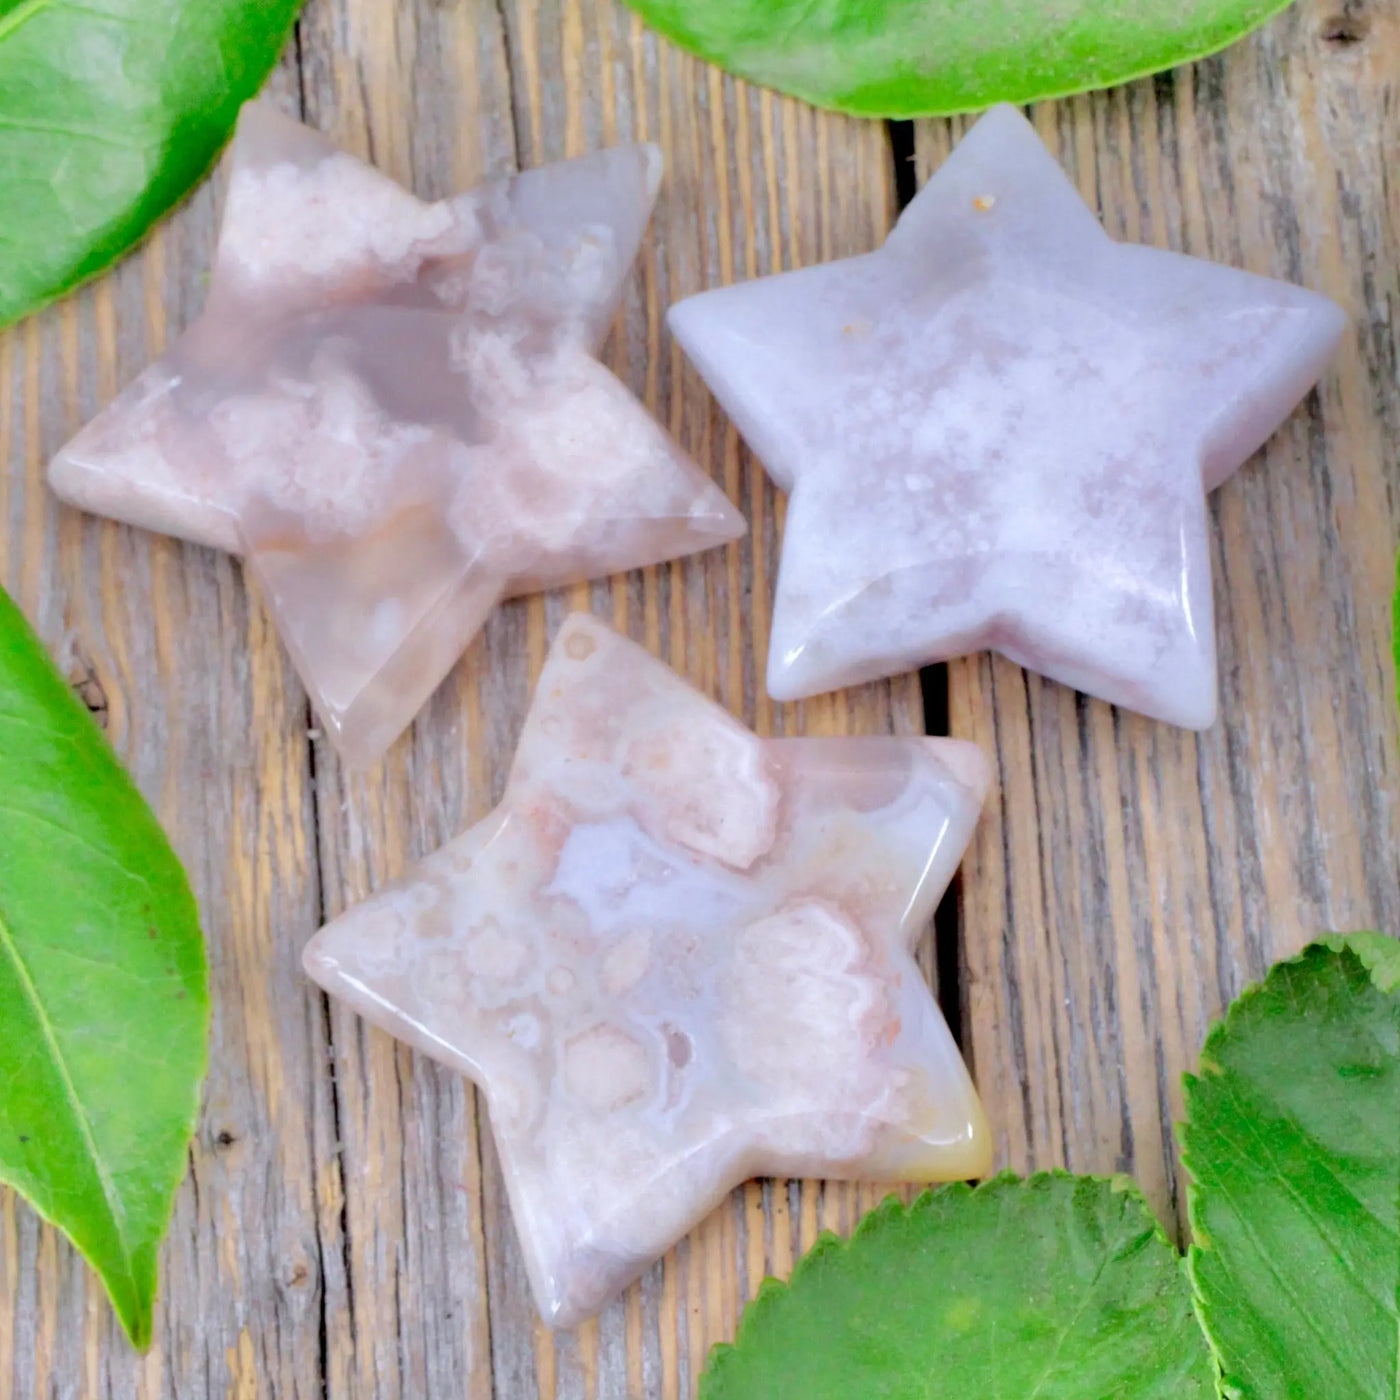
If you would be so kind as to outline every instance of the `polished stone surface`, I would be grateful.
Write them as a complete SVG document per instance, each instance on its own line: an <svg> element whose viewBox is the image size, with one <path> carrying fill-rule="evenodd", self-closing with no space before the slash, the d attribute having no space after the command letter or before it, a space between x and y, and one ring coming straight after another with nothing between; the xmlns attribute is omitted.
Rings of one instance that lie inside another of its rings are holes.
<svg viewBox="0 0 1400 1400"><path fill-rule="evenodd" d="M1321 375L1345 327L1340 309L1305 290L1157 249L1113 243L1024 118L1003 106L980 121L905 213L880 252L701 294L671 308L671 328L778 485L791 492L773 626L767 689L778 700L796 699L985 649L1108 701L1181 726L1204 728L1214 722L1217 688L1207 495L1261 447Z"/></svg>
<svg viewBox="0 0 1400 1400"><path fill-rule="evenodd" d="M594 355L611 322L658 189L662 158L654 146L625 146L500 180L448 201L425 203L311 130L256 102L244 110L233 150L227 201L206 309L177 345L56 456L49 480L63 498L95 512L246 556L329 734L353 763L373 762L410 722L501 598L656 563L741 536L742 517Z"/></svg>
<svg viewBox="0 0 1400 1400"><path fill-rule="evenodd" d="M501 806L404 878L322 929L304 954L308 974L374 1022L483 1086L524 1254L542 1315L554 1326L570 1326L594 1311L694 1226L735 1184L759 1174L921 1182L983 1175L990 1166L989 1129L954 1042L911 954L970 840L988 784L988 767L975 746L939 739L759 739L645 651L584 614L567 620L545 664Z"/></svg>

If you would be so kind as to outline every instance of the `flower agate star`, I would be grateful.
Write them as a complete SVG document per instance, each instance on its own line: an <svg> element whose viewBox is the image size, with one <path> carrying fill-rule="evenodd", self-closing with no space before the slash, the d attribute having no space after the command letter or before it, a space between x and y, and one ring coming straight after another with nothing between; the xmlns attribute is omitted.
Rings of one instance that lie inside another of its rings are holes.
<svg viewBox="0 0 1400 1400"><path fill-rule="evenodd" d="M979 1103L951 1036L911 954L973 832L989 777L980 751L959 741L889 738L760 740L644 651L586 615L568 619L547 660L500 807L405 878L324 928L304 954L309 975L372 1021L475 1080L484 1089L539 1310L552 1326L570 1326L594 1311L688 1231L734 1186L757 1173L922 1182L982 1175L990 1165L989 1135Z"/></svg>
<svg viewBox="0 0 1400 1400"><path fill-rule="evenodd" d="M1205 729L1216 716L1216 660L1206 497L1263 445L1320 376L1344 329L1344 315L1328 300L1295 287L1160 250L1113 243L1025 120L1006 106L982 119L903 216L880 252L702 294L671 308L671 328L780 488L791 492L772 632L768 690L778 700L796 699L987 648L1087 693L1171 723Z"/></svg>
<svg viewBox="0 0 1400 1400"><path fill-rule="evenodd" d="M496 181L455 199L428 204L267 105L250 104L240 119L221 234L205 312L175 347L59 454L49 474L57 494L89 510L246 556L327 730L351 762L371 762L396 738L452 667L497 600L675 558L743 535L740 514L594 356L612 319L659 186L661 156L653 146L623 147Z"/></svg>

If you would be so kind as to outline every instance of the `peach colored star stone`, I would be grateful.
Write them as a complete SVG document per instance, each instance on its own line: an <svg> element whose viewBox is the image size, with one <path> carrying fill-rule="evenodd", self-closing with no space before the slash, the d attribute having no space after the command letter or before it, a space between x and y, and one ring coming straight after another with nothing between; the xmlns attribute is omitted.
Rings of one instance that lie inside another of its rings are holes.
<svg viewBox="0 0 1400 1400"><path fill-rule="evenodd" d="M1344 314L1320 295L1162 250L1113 243L1024 118L1006 106L984 117L906 211L880 252L702 294L671 308L671 328L778 485L791 492L772 632L767 688L775 699L791 700L984 649L1103 699L1181 726L1207 728L1217 712L1216 653L1206 497L1261 447L1320 376L1344 329Z"/></svg>
<svg viewBox="0 0 1400 1400"><path fill-rule="evenodd" d="M970 840L989 779L975 746L937 739L759 739L640 648L583 614L567 620L547 658L501 806L406 877L321 930L304 953L309 976L383 1028L473 1079L484 1089L529 1273L542 1315L552 1326L570 1326L594 1311L694 1226L735 1185L756 1174L922 1182L983 1175L991 1159L983 1111L949 1032L911 953Z"/></svg>
<svg viewBox="0 0 1400 1400"><path fill-rule="evenodd" d="M205 311L178 344L57 455L49 474L55 492L83 508L245 556L329 734L352 763L372 762L410 722L500 599L670 559L739 537L746 527L736 510L594 355L610 324L658 190L662 158L654 146L627 146L498 180L454 199L429 204L263 103L244 109L233 150L227 202Z"/></svg>

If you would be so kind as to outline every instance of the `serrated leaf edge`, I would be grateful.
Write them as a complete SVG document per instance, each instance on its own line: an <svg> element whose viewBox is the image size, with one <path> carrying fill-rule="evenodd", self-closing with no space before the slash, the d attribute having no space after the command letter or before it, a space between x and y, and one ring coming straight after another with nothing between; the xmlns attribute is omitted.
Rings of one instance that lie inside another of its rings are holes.
<svg viewBox="0 0 1400 1400"><path fill-rule="evenodd" d="M1151 1223L1153 1236L1168 1247L1184 1269L1185 1262L1176 1243L1169 1238L1137 1182L1125 1174L1083 1175L1058 1168L1038 1171L1025 1178L1007 1169L978 1184L959 1182L927 1189L907 1204L893 1193L863 1217L848 1240L830 1231L822 1231L813 1247L798 1260L787 1281L767 1277L744 1309L733 1343L717 1343L711 1350L700 1378L702 1400L705 1383L731 1355L741 1349L776 1300L799 1286L808 1275L819 1270L833 1257L844 1254L897 1219L906 1219L948 1198L970 1201L1012 1189L1027 1191L1049 1183L1095 1184L1135 1200Z"/></svg>
<svg viewBox="0 0 1400 1400"><path fill-rule="evenodd" d="M1386 995L1395 995L1397 990L1377 981L1370 964L1356 946L1358 941L1389 937L1374 931L1360 931L1349 934L1327 934L1311 943L1294 956L1275 963L1262 979L1249 985L1229 1005L1208 1033L1201 1052L1199 1073L1182 1075L1185 1117L1175 1127L1182 1165L1188 1174L1186 1205L1191 1241L1183 1260L1191 1286L1192 1307L1215 1364L1217 1391L1222 1400L1240 1400L1244 1393L1228 1377L1226 1359L1210 1323L1197 1270L1198 1261L1206 1254L1217 1252L1200 1220L1201 1192L1192 1165L1192 1155L1186 1139L1191 1127L1191 1112L1194 1093L1204 1077L1217 1077L1224 1071L1211 1050L1227 1036L1237 1015L1270 989L1275 980L1323 953L1339 960L1348 956L1356 960L1373 984ZM1397 599L1397 642L1400 646L1400 595Z"/></svg>
<svg viewBox="0 0 1400 1400"><path fill-rule="evenodd" d="M1313 947L1324 947L1335 953L1350 952L1359 959L1373 983L1382 994L1393 995L1400 990L1400 967L1394 981L1387 979L1376 955L1383 948L1400 962L1400 940L1376 930L1362 930L1346 934L1330 934L1319 940Z"/></svg>

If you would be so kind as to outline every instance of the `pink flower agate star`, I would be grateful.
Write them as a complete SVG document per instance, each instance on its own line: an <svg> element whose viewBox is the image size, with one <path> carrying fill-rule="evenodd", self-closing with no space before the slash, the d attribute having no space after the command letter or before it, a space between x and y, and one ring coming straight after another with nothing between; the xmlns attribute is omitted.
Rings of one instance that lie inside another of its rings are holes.
<svg viewBox="0 0 1400 1400"><path fill-rule="evenodd" d="M988 783L987 764L973 745L938 739L759 739L639 647L583 614L566 621L542 673L501 806L406 877L321 930L304 953L309 976L374 1022L483 1087L534 1292L549 1324L569 1327L593 1312L686 1233L734 1186L756 1174L922 1182L984 1175L990 1164L989 1129L958 1051L911 953L970 840Z"/></svg>
<svg viewBox="0 0 1400 1400"><path fill-rule="evenodd" d="M1113 243L1021 114L1005 106L984 117L904 214L880 252L705 293L671 308L674 333L779 487L791 492L772 632L767 688L776 700L793 700L987 648L1094 696L1183 727L1208 728L1217 713L1216 657L1206 497L1264 444L1321 375L1343 332L1346 318L1332 302L1302 289L1157 249Z"/></svg>
<svg viewBox="0 0 1400 1400"><path fill-rule="evenodd" d="M85 509L245 556L329 734L352 763L373 762L411 721L500 599L672 559L743 535L743 518L594 355L609 327L658 190L662 156L653 146L622 147L495 181L454 199L428 204L266 104L245 108L235 142L226 208L205 311L176 346L59 453L49 472L56 493Z"/></svg>

